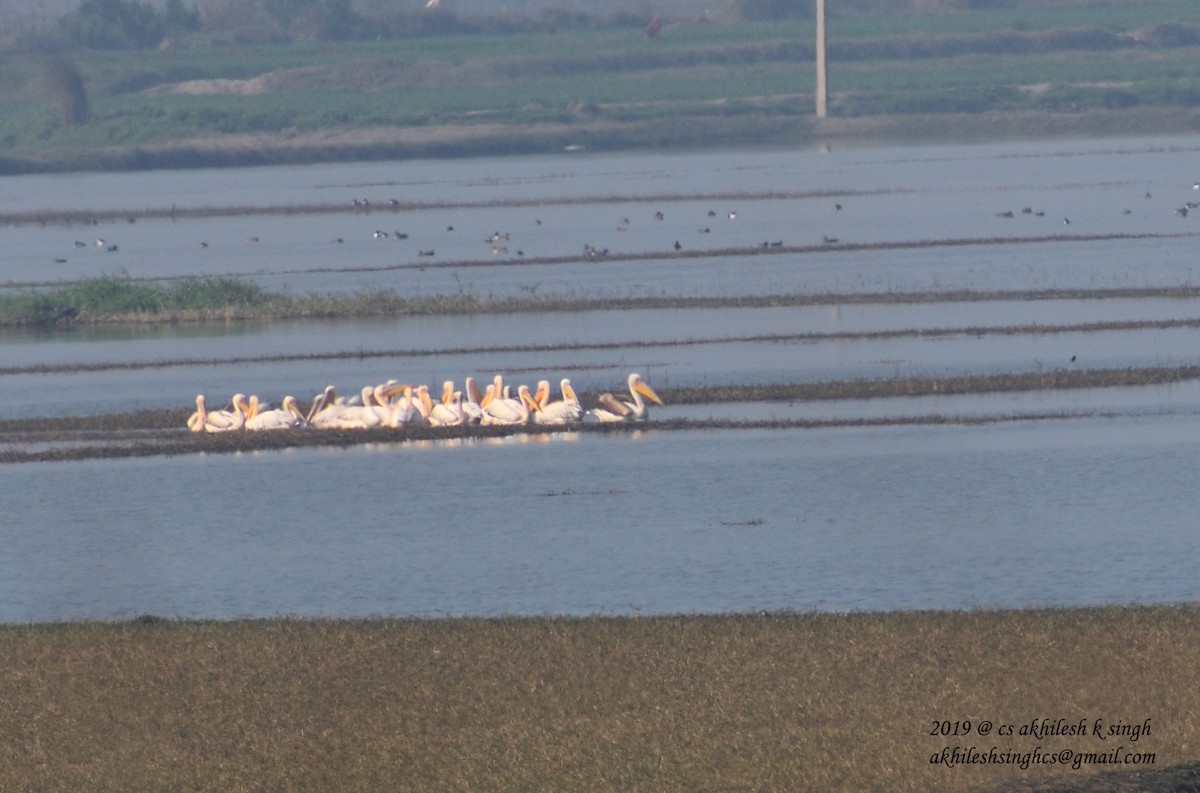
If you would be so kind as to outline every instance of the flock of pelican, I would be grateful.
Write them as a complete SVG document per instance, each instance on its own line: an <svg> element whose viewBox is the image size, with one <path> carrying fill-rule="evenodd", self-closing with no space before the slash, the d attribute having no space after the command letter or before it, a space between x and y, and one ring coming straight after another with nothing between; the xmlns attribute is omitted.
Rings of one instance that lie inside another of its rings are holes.
<svg viewBox="0 0 1200 793"><path fill-rule="evenodd" d="M649 414L646 400L662 406L662 400L638 373L630 373L627 382L629 394L602 393L592 409L585 411L568 378L560 381L560 398L553 400L549 381L541 380L532 392L527 385L519 385L514 395L498 373L481 394L472 377L465 378L463 390L455 390L453 381L444 381L439 399L435 400L426 385L401 384L393 380L364 388L350 399L338 395L332 384L315 396L307 413L301 410L294 396L285 396L277 409L261 403L256 395L233 394L229 408L209 411L203 393L195 398L196 409L186 421L191 432L257 431L306 427L317 429L365 429L381 427L398 428L411 425L439 426L484 425L571 425L590 418L600 422L641 421Z"/></svg>

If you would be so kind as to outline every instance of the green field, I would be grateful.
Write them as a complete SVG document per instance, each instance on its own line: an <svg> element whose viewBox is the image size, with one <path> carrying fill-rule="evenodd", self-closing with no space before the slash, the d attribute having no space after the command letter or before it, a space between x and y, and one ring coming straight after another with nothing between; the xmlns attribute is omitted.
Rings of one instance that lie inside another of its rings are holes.
<svg viewBox="0 0 1200 793"><path fill-rule="evenodd" d="M1043 135L1052 130L1104 132L1191 130L1200 104L1200 5L1186 0L1149 0L1137 3L919 14L832 16L829 25L830 121L819 125L813 117L813 25L806 20L668 25L656 41L634 26L488 34L425 35L376 41L241 45L199 43L164 50L76 52L68 56L84 79L90 113L85 122L69 124L46 90L42 61L24 52L0 53L0 172L63 168L119 168L542 151L572 142L604 149L800 142L864 133L914 137L932 133L982 135L997 125L968 118L1010 117L1003 134ZM256 81L221 93L181 93L181 82Z"/></svg>

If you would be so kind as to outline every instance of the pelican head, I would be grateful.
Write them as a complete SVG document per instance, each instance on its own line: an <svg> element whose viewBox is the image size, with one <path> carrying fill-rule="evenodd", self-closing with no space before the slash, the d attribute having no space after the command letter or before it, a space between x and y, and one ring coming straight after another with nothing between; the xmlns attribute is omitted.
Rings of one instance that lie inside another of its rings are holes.
<svg viewBox="0 0 1200 793"><path fill-rule="evenodd" d="M316 414L328 406L335 404L336 398L335 387L331 384L325 387L323 392L314 396L310 409L305 418L307 422L311 423Z"/></svg>
<svg viewBox="0 0 1200 793"><path fill-rule="evenodd" d="M423 384L418 386L415 393L418 399L417 409L422 415L427 418L432 410L433 403L427 386Z"/></svg>
<svg viewBox="0 0 1200 793"><path fill-rule="evenodd" d="M307 423L305 416L300 410L295 397L291 395L286 395L281 402L281 409L294 416L298 424L303 423Z"/></svg>
<svg viewBox="0 0 1200 793"><path fill-rule="evenodd" d="M578 401L578 398L571 384L569 379L565 378L560 381L560 388L565 400L570 401Z"/></svg>
<svg viewBox="0 0 1200 793"><path fill-rule="evenodd" d="M522 384L518 388L518 398L531 412L539 412L543 407L531 393L527 385Z"/></svg>
<svg viewBox="0 0 1200 793"><path fill-rule="evenodd" d="M195 399L196 411L187 419L187 426L190 431L195 432L204 432L207 417L207 413L205 405L205 398L203 394L198 394Z"/></svg>
<svg viewBox="0 0 1200 793"><path fill-rule="evenodd" d="M482 396L479 391L472 376L467 376L464 381L464 401L472 403L479 404L482 398Z"/></svg>
<svg viewBox="0 0 1200 793"><path fill-rule="evenodd" d="M631 373L628 379L628 384L631 392L639 393L660 406L665 405L660 398L649 385L647 385L638 373Z"/></svg>

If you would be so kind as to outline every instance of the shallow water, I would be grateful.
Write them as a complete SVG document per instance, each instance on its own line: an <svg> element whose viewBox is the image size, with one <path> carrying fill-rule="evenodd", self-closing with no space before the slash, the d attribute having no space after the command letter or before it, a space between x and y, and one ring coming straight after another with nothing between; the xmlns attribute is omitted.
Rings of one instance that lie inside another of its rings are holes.
<svg viewBox="0 0 1200 793"><path fill-rule="evenodd" d="M1194 489L1189 477L1200 420L1200 384L898 399L666 406L653 418L827 420L822 429L641 431L627 435L560 434L524 439L0 466L0 621L118 618L149 612L175 616L690 612L793 608L833 610L1161 602L1195 599ZM270 288L333 293L383 287L407 294L709 296L1172 287L1200 284L1192 218L1176 218L1172 208L1194 198L1187 174L1200 138L1010 145L682 155L576 156L171 173L4 178L0 210L261 207L234 217L1 228L0 282L11 289L107 272L158 279L219 272L246 275ZM346 393L387 378L434 383L502 372L510 383L568 377L582 390L616 389L633 369L660 387L1194 365L1197 328L1045 331L1045 326L1200 319L1200 300L1151 298L841 304L797 307L610 311L0 334L0 382L9 419L187 406L199 391L219 403L235 391L305 399L330 382ZM423 210L272 215L264 209L277 204L345 204L359 197L445 203ZM824 235L841 241L814 252L672 258L676 238L687 249L749 248L767 241L819 246ZM532 264L516 256L579 256L584 244L652 255L638 260ZM898 249L847 249L851 243L992 240L996 242ZM509 253L493 255L484 236L507 229ZM409 240L371 240L372 228L409 230ZM455 267L416 267L426 246ZM1139 238L1055 240L1061 235L1153 235ZM99 235L119 248L111 253L90 244ZM852 427L882 417L900 424Z"/></svg>
<svg viewBox="0 0 1200 793"><path fill-rule="evenodd" d="M980 427L904 427L867 430L648 432L636 437L558 436L544 442L433 444L176 459L10 466L0 469L4 513L21 519L3 531L6 554L0 564L0 618L9 621L119 618L147 612L192 616L689 612L788 608L851 610L1180 601L1199 595L1187 561L1199 551L1192 515L1196 499L1188 462L1196 453L1200 417L1110 421L1071 421Z"/></svg>
<svg viewBox="0 0 1200 793"><path fill-rule="evenodd" d="M662 334L653 347L622 346L623 341L653 340L652 331L598 337L608 345L544 351L534 346L556 338L535 319L509 337L495 332L461 338L484 346L467 349L451 342L441 347L438 336L420 336L414 353L408 346L411 335L386 323L356 323L324 338L319 346L306 346L304 339L322 334L322 327L302 329L291 339L284 330L268 331L265 343L251 333L219 337L95 343L93 365L108 361L108 367L82 372L72 367L86 363L91 344L16 345L11 365L25 367L57 363L66 368L53 374L24 371L0 377L11 400L9 417L100 414L135 409L159 409L189 405L197 392L222 401L235 393L255 393L276 403L287 393L306 401L330 382L347 394L386 380L438 384L449 378L460 387L468 374L485 383L498 371L512 384L567 378L584 392L620 389L628 372L637 370L659 386L708 386L1043 372L1063 369L1180 366L1194 362L1185 352L1200 347L1200 327L1041 334L914 334L893 338L845 338L758 340L755 336L783 331L755 324L757 312L739 311L740 324L699 323L691 330L713 336ZM554 315L544 324L557 331L570 320L567 315ZM307 355L324 349L329 356L298 360L286 356ZM727 334L750 337L740 341L721 341Z"/></svg>
<svg viewBox="0 0 1200 793"><path fill-rule="evenodd" d="M607 294L676 293L718 277L714 292L912 290L962 283L976 289L1011 288L1013 278L1045 288L1073 278L1074 285L1153 284L1194 275L1195 220L1177 218L1173 211L1194 198L1188 174L1197 146L1194 137L1044 144L677 155L565 155L456 163L418 162L213 171L6 177L0 213L57 209L120 211L132 219L90 224L0 227L6 253L0 284L51 283L110 273L146 278L220 274L249 275L268 287L317 292L393 288L410 295L467 291L502 295L536 286L544 292L609 290ZM1187 236L1099 245L1087 242L991 247L962 252L845 253L771 257L773 267L752 267L736 258L611 264L594 262L548 267L520 265L521 258L581 255L585 244L616 253L669 252L677 241L686 251L755 247L772 242L805 247L835 237L840 244L1044 238L1118 234ZM240 207L235 217L138 219L140 213L174 208ZM394 266L477 261L513 261L513 267L396 271ZM266 214L278 206L325 206L337 212ZM498 230L511 235L496 256L489 238ZM374 211L346 211L356 199L373 200ZM375 231L407 233L406 240L376 240ZM394 211L389 198L426 207ZM496 201L524 203L519 206L490 206Z"/></svg>

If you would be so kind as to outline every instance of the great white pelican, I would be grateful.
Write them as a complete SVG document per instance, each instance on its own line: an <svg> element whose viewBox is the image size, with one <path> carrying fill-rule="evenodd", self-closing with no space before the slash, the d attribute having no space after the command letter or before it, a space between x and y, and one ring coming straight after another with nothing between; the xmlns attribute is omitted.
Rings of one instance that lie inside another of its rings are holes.
<svg viewBox="0 0 1200 793"><path fill-rule="evenodd" d="M598 404L590 413L600 422L643 421L648 415L648 408L643 397L659 405L664 404L652 388L647 385L638 373L631 373L628 378L629 398L624 395L618 396L607 392L600 395L597 400Z"/></svg>
<svg viewBox="0 0 1200 793"><path fill-rule="evenodd" d="M244 428L246 416L245 396L239 393L234 395L232 399L232 409L210 411L206 409L204 395L198 394L195 401L197 409L189 418L187 424L190 431L195 432L212 432L239 431Z"/></svg>
<svg viewBox="0 0 1200 793"><path fill-rule="evenodd" d="M481 406L482 414L481 423L488 425L517 425L529 423L532 408L536 405L526 385L518 386L518 398L506 398L502 396L496 397L495 391L500 379L498 374L495 382L487 387L484 402Z"/></svg>
<svg viewBox="0 0 1200 793"><path fill-rule="evenodd" d="M307 421L297 404L295 397L288 395L283 398L280 409L257 411L257 398L251 397L252 415L245 420L245 429L251 431L270 430L292 428L306 425Z"/></svg>
<svg viewBox="0 0 1200 793"><path fill-rule="evenodd" d="M536 407L533 411L533 421L538 424L559 425L575 423L580 420L584 412L581 404L569 380L565 378L560 381L562 400L548 401L549 387L545 381L539 382L538 395L532 400Z"/></svg>

